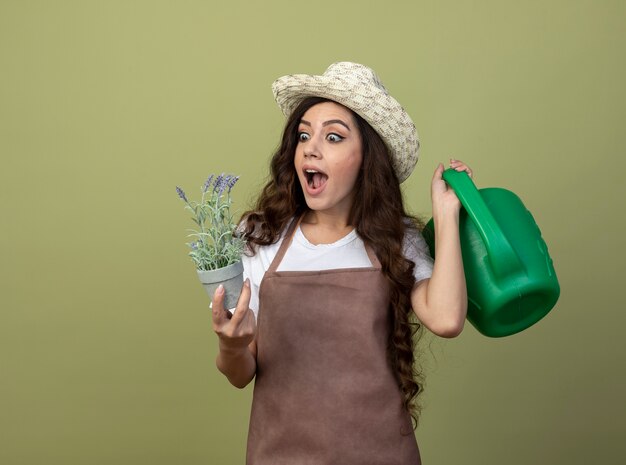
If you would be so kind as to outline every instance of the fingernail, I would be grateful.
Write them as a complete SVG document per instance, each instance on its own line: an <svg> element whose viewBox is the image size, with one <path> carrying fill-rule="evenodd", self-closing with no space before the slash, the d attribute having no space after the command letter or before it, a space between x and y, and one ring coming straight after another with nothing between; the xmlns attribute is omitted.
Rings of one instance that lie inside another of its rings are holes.
<svg viewBox="0 0 626 465"><path fill-rule="evenodd" d="M218 295L222 295L224 292L224 288L222 284L221 284L217 287L216 292Z"/></svg>
<svg viewBox="0 0 626 465"><path fill-rule="evenodd" d="M244 287L245 285L248 289L250 287L249 278L245 278L247 279L244 282Z"/></svg>

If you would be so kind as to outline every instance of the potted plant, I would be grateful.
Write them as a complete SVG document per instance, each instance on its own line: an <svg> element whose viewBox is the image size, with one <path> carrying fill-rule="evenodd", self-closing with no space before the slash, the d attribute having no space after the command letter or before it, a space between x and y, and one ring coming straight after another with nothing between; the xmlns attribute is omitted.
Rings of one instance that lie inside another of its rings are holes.
<svg viewBox="0 0 626 465"><path fill-rule="evenodd" d="M200 202L188 200L183 190L177 186L176 190L179 196L185 203L185 209L192 213L192 219L200 229L188 229L192 232L187 237L194 237L194 241L187 243L191 250L188 254L195 264L198 276L210 299L219 285L223 285L225 289L224 308L230 309L235 307L243 282L243 266L241 260L241 256L244 246L244 242L237 233L236 228L230 208L232 203L231 190L239 178L238 176L221 174L217 176L211 174L201 188L202 194Z"/></svg>

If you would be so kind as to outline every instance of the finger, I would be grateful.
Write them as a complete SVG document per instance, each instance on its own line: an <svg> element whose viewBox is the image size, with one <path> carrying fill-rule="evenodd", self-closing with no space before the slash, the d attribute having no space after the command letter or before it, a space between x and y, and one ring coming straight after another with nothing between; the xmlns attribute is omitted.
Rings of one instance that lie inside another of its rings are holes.
<svg viewBox="0 0 626 465"><path fill-rule="evenodd" d="M467 172L470 177L472 177L473 173L471 169L470 169L468 165L461 161L453 159L451 159L450 162L450 167L454 169L459 172L463 171Z"/></svg>
<svg viewBox="0 0 626 465"><path fill-rule="evenodd" d="M444 169L444 165L441 163L439 163L436 168L433 176L433 180L438 180L442 179Z"/></svg>
<svg viewBox="0 0 626 465"><path fill-rule="evenodd" d="M465 171L471 178L473 174L473 173L471 169L466 165L464 164L462 164L454 168L456 171L461 172Z"/></svg>
<svg viewBox="0 0 626 465"><path fill-rule="evenodd" d="M214 293L212 303L212 319L214 324L218 325L223 322L226 318L225 312L223 307L224 297L225 294L223 285L220 284Z"/></svg>
<svg viewBox="0 0 626 465"><path fill-rule="evenodd" d="M251 294L250 285L249 279L246 279L242 288L237 304L236 309L231 321L232 321L234 325L238 326L248 312Z"/></svg>
<svg viewBox="0 0 626 465"><path fill-rule="evenodd" d="M245 310L245 315L243 320L241 324L241 327L246 328L248 328L253 335L256 331L256 318L253 311L250 309Z"/></svg>

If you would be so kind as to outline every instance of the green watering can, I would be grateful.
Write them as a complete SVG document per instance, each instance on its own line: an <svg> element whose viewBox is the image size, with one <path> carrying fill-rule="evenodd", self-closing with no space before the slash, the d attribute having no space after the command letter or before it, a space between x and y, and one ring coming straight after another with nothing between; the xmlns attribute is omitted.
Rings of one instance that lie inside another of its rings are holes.
<svg viewBox="0 0 626 465"><path fill-rule="evenodd" d="M460 213L460 236L463 262L468 294L468 320L483 334L490 337L502 337L520 332L539 321L555 306L560 293L560 288L547 247L533 218L520 199L512 192L499 188L487 188L478 190L467 173L449 169L443 173L443 179L453 188L463 207ZM432 218L422 233L434 258L434 224Z"/></svg>

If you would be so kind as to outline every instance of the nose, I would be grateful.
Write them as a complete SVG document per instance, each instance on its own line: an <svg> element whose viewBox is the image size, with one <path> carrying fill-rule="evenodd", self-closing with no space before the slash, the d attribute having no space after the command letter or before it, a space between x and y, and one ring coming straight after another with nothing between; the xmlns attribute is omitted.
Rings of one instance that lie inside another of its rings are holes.
<svg viewBox="0 0 626 465"><path fill-rule="evenodd" d="M318 146L318 141L313 136L306 144L303 151L305 158L319 158L321 157L321 153Z"/></svg>
<svg viewBox="0 0 626 465"><path fill-rule="evenodd" d="M304 154L305 158L318 158L317 152L313 150L307 149L305 149Z"/></svg>

